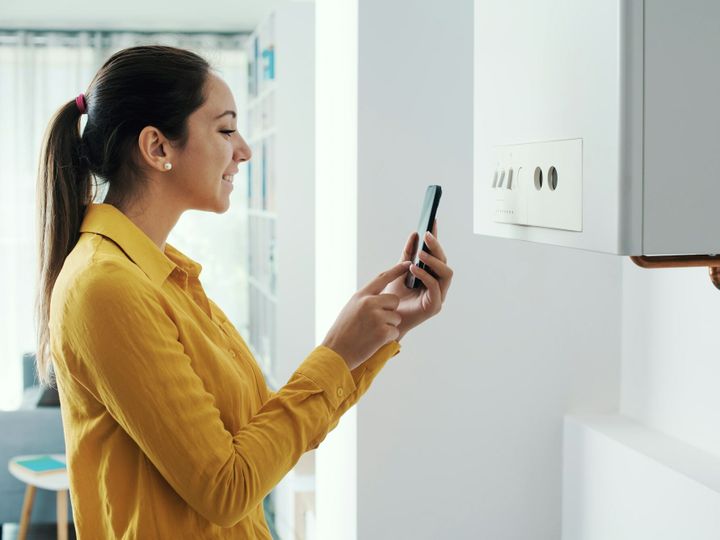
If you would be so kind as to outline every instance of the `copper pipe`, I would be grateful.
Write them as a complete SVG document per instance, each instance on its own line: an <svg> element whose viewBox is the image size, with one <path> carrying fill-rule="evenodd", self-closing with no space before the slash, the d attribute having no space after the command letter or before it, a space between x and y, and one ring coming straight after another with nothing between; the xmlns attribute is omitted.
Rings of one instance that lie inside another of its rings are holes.
<svg viewBox="0 0 720 540"><path fill-rule="evenodd" d="M714 266L710 267L709 268L709 272L711 280L712 281L716 288L720 289L720 267Z"/></svg>
<svg viewBox="0 0 720 540"><path fill-rule="evenodd" d="M698 267L705 266L709 267L709 273L711 281L716 288L720 289L720 256L712 255L699 255L695 256L630 256L631 260L637 265L643 268L664 268L687 267Z"/></svg>

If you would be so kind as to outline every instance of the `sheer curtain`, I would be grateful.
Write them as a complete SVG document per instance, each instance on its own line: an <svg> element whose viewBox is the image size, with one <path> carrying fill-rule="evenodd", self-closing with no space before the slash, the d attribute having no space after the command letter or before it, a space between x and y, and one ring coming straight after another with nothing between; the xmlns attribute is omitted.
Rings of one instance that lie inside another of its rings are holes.
<svg viewBox="0 0 720 540"><path fill-rule="evenodd" d="M22 354L35 351L35 319L33 310L36 286L35 186L39 154L43 135L51 116L60 105L85 91L96 71L108 57L119 49L140 44L162 44L190 49L204 56L231 87L238 107L238 129L244 133L247 70L245 55L241 48L245 34L183 34L86 31L75 32L1 31L0 36L0 193L0 335L0 410L16 409L22 398ZM167 240L203 265L201 280L208 294L224 311L242 333L247 325L247 289L243 270L246 266L246 190L237 188L232 192L230 209L224 215L190 210L184 214ZM237 179L246 178L246 170L242 166ZM101 202L105 194L101 190L95 202Z"/></svg>

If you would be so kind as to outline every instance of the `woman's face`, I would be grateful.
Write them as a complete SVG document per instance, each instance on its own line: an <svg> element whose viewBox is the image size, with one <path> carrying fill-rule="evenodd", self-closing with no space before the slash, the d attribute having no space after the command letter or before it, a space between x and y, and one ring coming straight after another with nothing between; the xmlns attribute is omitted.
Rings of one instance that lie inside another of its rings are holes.
<svg viewBox="0 0 720 540"><path fill-rule="evenodd" d="M174 185L180 185L187 208L223 213L229 208L233 177L238 171L238 164L251 158L251 150L237 130L237 110L231 90L221 78L210 72L205 87L206 101L202 106L191 114L188 119L189 136L186 146L180 153L174 152L172 173ZM222 179L228 175L230 182Z"/></svg>

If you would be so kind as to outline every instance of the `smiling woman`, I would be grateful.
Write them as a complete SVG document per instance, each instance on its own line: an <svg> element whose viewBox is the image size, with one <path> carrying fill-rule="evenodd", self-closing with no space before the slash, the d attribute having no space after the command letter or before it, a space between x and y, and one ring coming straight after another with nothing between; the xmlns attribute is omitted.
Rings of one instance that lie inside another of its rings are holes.
<svg viewBox="0 0 720 540"><path fill-rule="evenodd" d="M408 271L406 263L393 266L352 297L321 345L314 347L282 388L270 390L250 349L222 309L207 296L199 277L203 267L165 240L183 212L193 209L219 214L229 209L233 176L252 153L237 129L237 107L230 88L204 58L185 49L157 45L126 48L112 55L93 78L86 92L70 99L55 113L46 131L38 180L38 210L40 267L38 369L42 382L51 384L50 363L54 369L62 411L71 496L79 538L271 538L262 502L307 451L316 448L345 412L360 399L385 363L400 350L392 294L374 298L387 283ZM103 204L93 202L92 176L101 178L110 186ZM79 120L86 114L88 119L81 133Z"/></svg>
<svg viewBox="0 0 720 540"><path fill-rule="evenodd" d="M248 353L224 312L206 296L199 280L201 266L165 241L183 211L193 209L222 213L228 209L233 176L252 153L237 130L237 108L230 88L204 58L190 51L166 46L139 46L121 50L109 58L94 77L86 93L69 100L53 117L45 135L38 186L40 237L40 265L38 370L43 383L52 384L49 367L52 360L62 407L77 534L92 537L174 537L194 531L198 537L249 536L250 531L266 530L261 502L271 487L292 464L286 461L310 444L286 425L287 444L238 450L251 431L233 444L231 440L267 398L267 388L244 392L249 383L256 386L263 378L252 358L245 358L238 373L236 355ZM103 203L94 203L92 177L103 179L110 187ZM280 412L305 391L301 385L274 400ZM261 485L247 485L241 479L259 469L267 472ZM122 488L128 475L141 479L130 489ZM282 412L270 425L277 427L287 421ZM145 493L153 492L153 507L147 509ZM239 486L222 480L226 474L239 480ZM86 113L87 121L81 134L78 121ZM318 368L309 363L305 370L308 375ZM313 424L323 414L315 410Z"/></svg>

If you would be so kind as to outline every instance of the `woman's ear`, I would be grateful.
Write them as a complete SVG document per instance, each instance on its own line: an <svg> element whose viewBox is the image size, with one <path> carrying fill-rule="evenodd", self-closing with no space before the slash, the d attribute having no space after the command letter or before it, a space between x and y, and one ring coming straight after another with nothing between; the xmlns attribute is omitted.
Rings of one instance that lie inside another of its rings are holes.
<svg viewBox="0 0 720 540"><path fill-rule="evenodd" d="M146 126L140 133L138 137L138 145L140 154L142 161L150 167L159 171L166 171L164 166L166 162L172 162L171 149L168 141L164 136L161 131L153 126Z"/></svg>

